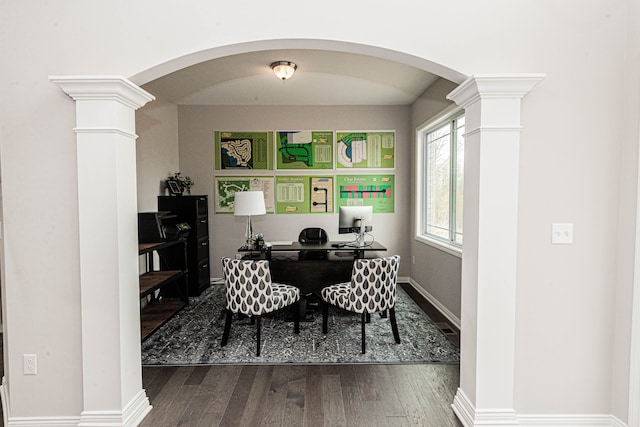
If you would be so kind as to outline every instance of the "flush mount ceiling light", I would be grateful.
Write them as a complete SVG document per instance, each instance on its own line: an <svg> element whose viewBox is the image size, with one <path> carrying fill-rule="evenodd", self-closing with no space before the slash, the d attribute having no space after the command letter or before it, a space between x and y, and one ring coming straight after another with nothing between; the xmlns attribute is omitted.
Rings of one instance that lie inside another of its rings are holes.
<svg viewBox="0 0 640 427"><path fill-rule="evenodd" d="M271 64L271 68L276 76L278 78L284 81L292 77L297 67L295 63L287 61L278 61Z"/></svg>

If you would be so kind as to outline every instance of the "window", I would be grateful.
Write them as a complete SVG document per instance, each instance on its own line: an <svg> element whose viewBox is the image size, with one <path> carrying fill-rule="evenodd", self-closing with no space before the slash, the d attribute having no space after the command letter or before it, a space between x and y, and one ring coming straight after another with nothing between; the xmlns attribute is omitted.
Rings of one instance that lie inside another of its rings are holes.
<svg viewBox="0 0 640 427"><path fill-rule="evenodd" d="M463 221L462 217L463 207L464 149L464 135L465 120L464 115L458 111L430 125L425 126L418 130L418 139L422 156L422 164L420 169L422 176L422 197L420 197L418 234L430 242L434 241L448 247L459 250L463 242Z"/></svg>

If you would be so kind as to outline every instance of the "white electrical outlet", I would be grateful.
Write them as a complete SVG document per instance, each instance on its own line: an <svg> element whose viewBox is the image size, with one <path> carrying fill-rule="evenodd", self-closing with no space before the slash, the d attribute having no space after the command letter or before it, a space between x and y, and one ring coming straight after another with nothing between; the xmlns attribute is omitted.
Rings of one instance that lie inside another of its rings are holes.
<svg viewBox="0 0 640 427"><path fill-rule="evenodd" d="M573 244L573 223L552 223L552 244Z"/></svg>
<svg viewBox="0 0 640 427"><path fill-rule="evenodd" d="M36 375L37 373L37 355L35 354L24 354L23 357L23 373L26 375Z"/></svg>

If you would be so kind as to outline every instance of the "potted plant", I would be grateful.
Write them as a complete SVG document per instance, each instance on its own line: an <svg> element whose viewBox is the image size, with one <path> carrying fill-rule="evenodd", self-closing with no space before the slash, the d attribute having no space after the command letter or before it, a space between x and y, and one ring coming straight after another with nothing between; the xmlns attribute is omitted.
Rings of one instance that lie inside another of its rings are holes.
<svg viewBox="0 0 640 427"><path fill-rule="evenodd" d="M180 172L176 172L167 176L166 183L167 187L172 195L181 195L186 192L189 196L191 193L191 188L195 182L188 176L183 176Z"/></svg>

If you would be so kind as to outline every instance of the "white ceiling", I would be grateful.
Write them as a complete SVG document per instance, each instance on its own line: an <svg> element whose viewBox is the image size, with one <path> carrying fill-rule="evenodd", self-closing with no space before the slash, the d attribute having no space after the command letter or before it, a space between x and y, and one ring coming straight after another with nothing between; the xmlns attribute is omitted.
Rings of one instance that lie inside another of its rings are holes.
<svg viewBox="0 0 640 427"><path fill-rule="evenodd" d="M370 56L324 50L296 49L292 50L266 50L229 56L193 65L150 82L143 86L149 92L180 105L409 105L437 80L438 76L411 66ZM276 61L292 61L299 67L293 77L285 82L277 79L270 68L270 64Z"/></svg>

